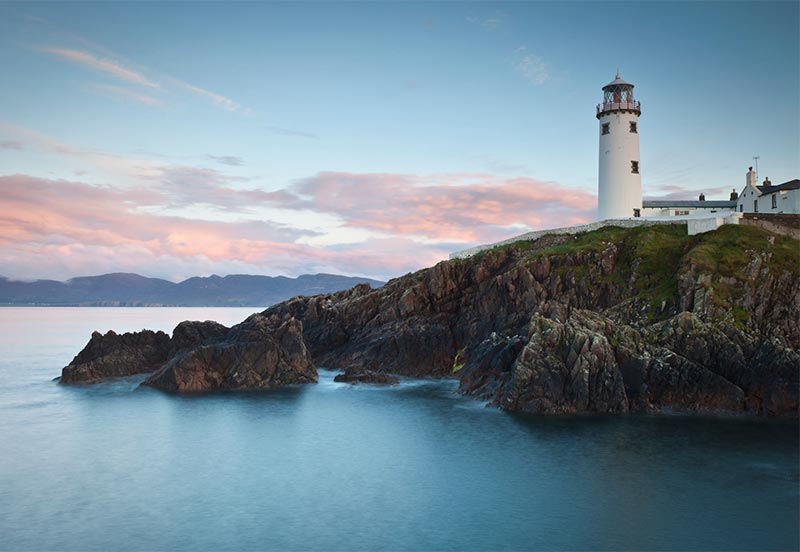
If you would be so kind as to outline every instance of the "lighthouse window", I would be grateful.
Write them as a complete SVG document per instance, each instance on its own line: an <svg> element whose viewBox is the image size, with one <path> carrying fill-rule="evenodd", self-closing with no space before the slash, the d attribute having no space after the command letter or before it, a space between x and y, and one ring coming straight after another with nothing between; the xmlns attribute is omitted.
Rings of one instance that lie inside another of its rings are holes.
<svg viewBox="0 0 800 552"><path fill-rule="evenodd" d="M630 122L630 130L629 128L630 133L638 133L637 127L637 123L635 122Z"/></svg>
<svg viewBox="0 0 800 552"><path fill-rule="evenodd" d="M774 193L772 196L772 208L777 208L777 197Z"/></svg>
<svg viewBox="0 0 800 552"><path fill-rule="evenodd" d="M610 123L604 123L603 125L602 123L602 128L601 133L604 135L606 135L610 133Z"/></svg>
<svg viewBox="0 0 800 552"><path fill-rule="evenodd" d="M639 174L639 162L637 161L631 161L631 172L635 174Z"/></svg>

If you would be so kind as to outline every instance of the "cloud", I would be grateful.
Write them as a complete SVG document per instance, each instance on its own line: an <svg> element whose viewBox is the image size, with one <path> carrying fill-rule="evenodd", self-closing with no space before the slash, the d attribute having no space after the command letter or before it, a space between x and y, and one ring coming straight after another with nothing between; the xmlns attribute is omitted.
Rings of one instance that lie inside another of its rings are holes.
<svg viewBox="0 0 800 552"><path fill-rule="evenodd" d="M48 277L62 279L77 275L125 270L174 279L212 273L299 274L313 272L330 272L386 278L434 264L452 251L473 243L484 243L513 236L531 228L554 227L585 222L594 216L595 197L557 184L526 178L499 179L490 175L457 174L425 176L405 174L322 173L299 181L287 190L236 189L236 179L216 171L194 167L158 166L156 175L134 187L122 188L20 175L0 176L0 262L6 275L18 278ZM310 213L318 220L331 219L339 222L313 230L269 221L269 217L235 217L224 220L199 219L192 209L201 204L237 213L266 206L300 218ZM337 226L358 230L363 237L349 243L336 242Z"/></svg>
<svg viewBox="0 0 800 552"><path fill-rule="evenodd" d="M295 130L274 126L264 126L263 128L268 131L274 134L288 136L293 136L311 138L317 138L316 134Z"/></svg>
<svg viewBox="0 0 800 552"><path fill-rule="evenodd" d="M242 272L295 275L308 272L330 272L384 278L428 266L469 245L498 241L529 230L583 223L595 217L596 199L593 194L556 183L528 178L466 173L427 174L323 172L297 180L284 189L269 189L264 183L211 168L83 149L27 129L0 123L0 130L15 146L65 158L63 172L85 181L57 180L26 175L0 176L0 265L5 275L21 278L49 277L58 279L95 272L134 271L150 276L174 278L201 274ZM241 161L237 156L202 156L228 165Z"/></svg>
<svg viewBox="0 0 800 552"><path fill-rule="evenodd" d="M120 62L108 57L101 57L89 51L65 48L40 48L41 51L65 60L82 65L111 76L119 80L153 89L163 89L162 84L146 77L140 72L125 66ZM168 82L171 86L181 88L195 95L208 100L215 105L227 111L242 111L247 112L251 111L228 97L172 77L163 75L160 80ZM159 99L119 87L96 85L93 88L145 104L153 106L163 105Z"/></svg>
<svg viewBox="0 0 800 552"><path fill-rule="evenodd" d="M593 219L596 208L596 196L553 183L526 178L503 179L489 175L445 175L429 177L404 174L362 174L335 172L323 172L313 177L301 180L288 190L292 194L272 199L287 208L311 210L340 216L345 226L366 229L386 234L413 237L432 242L482 243L512 236L526 229L557 227L586 222Z"/></svg>
<svg viewBox="0 0 800 552"><path fill-rule="evenodd" d="M241 105L231 99L224 96L185 82L176 80L178 84L190 92L194 94L207 99L216 105L228 111L237 111L242 109Z"/></svg>
<svg viewBox="0 0 800 552"><path fill-rule="evenodd" d="M324 248L297 243L298 239L311 233L263 221L216 222L153 214L138 208L160 199L147 192L119 190L108 186L93 186L80 182L37 178L24 175L0 176L0 261L5 275L15 278L46 277L64 279L72 276L119 271L130 271L177 280L194 275L210 274L251 273L297 275L303 273L330 272L385 277L417 269L446 257L448 252L438 247L427 247L405 238L375 238L363 243Z"/></svg>
<svg viewBox="0 0 800 552"><path fill-rule="evenodd" d="M118 182L123 181L137 182L144 178L149 178L157 174L157 165L146 159L121 155L104 151L87 149L64 143L51 137L27 128L17 126L0 121L0 131L20 140L25 148L36 152L75 159L92 165L95 173L105 174Z"/></svg>
<svg viewBox="0 0 800 552"><path fill-rule="evenodd" d="M98 84L92 84L90 88L105 95L113 96L151 106L162 106L164 102L157 98L136 92L132 90L119 86Z"/></svg>
<svg viewBox="0 0 800 552"><path fill-rule="evenodd" d="M85 273L85 266L98 265L97 255L102 255L104 271L131 270L155 274L164 274L158 263L205 266L234 262L267 268L274 263L278 270L290 271L297 259L307 261L315 257L308 246L298 245L295 240L313 233L263 221L220 222L161 215L141 210L142 206L157 204L163 199L156 193L145 190L121 190L106 186L93 186L80 182L37 178L24 175L0 176L0 260L7 274L14 276L40 276L25 273L27 264L52 267L69 266L74 270L69 275Z"/></svg>
<svg viewBox="0 0 800 552"><path fill-rule="evenodd" d="M244 161L241 157L233 156L217 156L208 154L206 157L219 163L224 165L233 166L241 166L245 165Z"/></svg>
<svg viewBox="0 0 800 552"><path fill-rule="evenodd" d="M530 53L523 47L517 50L521 55L520 59L516 62L516 69L526 80L535 85L540 86L551 80L551 76L545 63L540 57L534 54Z"/></svg>
<svg viewBox="0 0 800 552"><path fill-rule="evenodd" d="M106 73L118 79L139 85L152 88L160 88L160 85L150 80L138 72L125 67L119 62L109 59L101 59L86 51L60 48L43 48L42 51L69 61L81 64L98 71Z"/></svg>
<svg viewBox="0 0 800 552"><path fill-rule="evenodd" d="M0 141L0 150L22 150L23 146L21 142L12 140L6 140L4 141Z"/></svg>

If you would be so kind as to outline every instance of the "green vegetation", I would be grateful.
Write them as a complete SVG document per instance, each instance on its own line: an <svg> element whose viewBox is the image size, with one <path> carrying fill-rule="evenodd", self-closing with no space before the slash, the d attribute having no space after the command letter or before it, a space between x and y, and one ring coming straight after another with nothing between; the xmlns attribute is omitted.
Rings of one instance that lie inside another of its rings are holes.
<svg viewBox="0 0 800 552"><path fill-rule="evenodd" d="M748 268L756 257L774 275L789 271L800 276L800 244L797 240L748 225L725 225L715 231L692 236L687 236L685 224L672 224L625 228L612 226L572 236L548 236L536 241L522 240L481 252L457 263L479 263L485 255L509 249L525 252L518 263L526 265L545 257L550 258L552 274L563 278L568 275L583 286L603 285L615 288L646 301L649 306L648 317L654 321L668 317L679 301L678 283L680 275L692 269L709 277L703 283L711 292L708 299L721 308L730 310L736 323L744 326L751 315L737 302L744 282L754 274ZM616 261L612 273L601 271L602 253L612 247L616 249ZM560 257L582 254L583 262L561 261ZM453 372L464 366L458 363L460 352L453 361ZM549 247L545 244L559 242Z"/></svg>
<svg viewBox="0 0 800 552"><path fill-rule="evenodd" d="M464 362L458 363L461 353L462 355L464 351L464 347L458 351L454 357L452 364L452 373L456 373L464 367L465 363Z"/></svg>
<svg viewBox="0 0 800 552"><path fill-rule="evenodd" d="M743 225L726 225L713 232L705 233L694 237L694 246L687 256L687 260L703 270L725 277L743 279L742 270L751 260L748 252L769 253L769 255L761 255L770 271L780 272L788 270L797 272L800 268L800 244L795 240L787 236L777 235L753 226Z"/></svg>
<svg viewBox="0 0 800 552"><path fill-rule="evenodd" d="M632 228L608 227L571 237L569 241L535 251L525 261L530 262L545 256L550 258L581 252L599 254L612 245L617 248L616 270L612 274L600 275L593 264L578 266L553 266L554 273L561 275L570 270L576 279L589 278L594 270L595 281L625 287L629 281L633 295L646 299L650 306L649 317L655 320L665 317L678 300L678 276L692 266L702 272L713 276L708 286L714 288L710 299L720 306L732 309L736 322L743 325L749 317L746 310L736 305L735 282L742 282L747 278L745 269L756 253L771 272L778 273L786 270L800 272L800 245L797 240L747 225L726 225L715 231L688 237L684 225L657 225Z"/></svg>

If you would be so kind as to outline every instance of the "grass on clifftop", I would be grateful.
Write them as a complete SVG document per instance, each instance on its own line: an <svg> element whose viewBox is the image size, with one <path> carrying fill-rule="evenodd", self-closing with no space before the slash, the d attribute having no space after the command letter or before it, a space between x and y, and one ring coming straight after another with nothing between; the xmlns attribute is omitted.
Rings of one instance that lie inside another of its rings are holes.
<svg viewBox="0 0 800 552"><path fill-rule="evenodd" d="M621 284L631 282L632 291L650 302L652 318L658 318L663 305L675 305L678 299L678 275L691 265L703 272L711 274L715 300L724 303L737 315L737 307L729 285L722 283L722 279L742 281L744 270L754 252L760 256L771 271L778 273L788 270L800 275L800 242L789 237L774 234L756 227L744 225L725 225L715 231L688 237L685 225L657 225L631 228L608 227L570 237L567 242L534 251L531 257L554 256L584 252L600 253L612 245L618 249L617 271L614 275L605 277ZM532 244L528 241L521 250L531 249ZM576 272L583 276L591 267ZM743 319L745 314L739 311L736 319ZM516 247L516 243L506 247Z"/></svg>
<svg viewBox="0 0 800 552"><path fill-rule="evenodd" d="M787 236L775 234L753 226L745 225L724 225L716 231L693 236L695 242L687 257L688 261L706 271L740 279L741 269L751 261L747 251L769 254L765 264L772 271L800 271L800 242Z"/></svg>

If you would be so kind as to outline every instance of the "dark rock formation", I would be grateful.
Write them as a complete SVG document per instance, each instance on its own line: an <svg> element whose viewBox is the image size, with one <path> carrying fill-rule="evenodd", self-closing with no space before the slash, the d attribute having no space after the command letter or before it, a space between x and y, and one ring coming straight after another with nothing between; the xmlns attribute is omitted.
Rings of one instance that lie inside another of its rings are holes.
<svg viewBox="0 0 800 552"><path fill-rule="evenodd" d="M431 268L390 281L377 291L364 286L330 295L294 298L264 312L302 319L308 349L318 365L423 377L458 376L462 390L509 410L548 413L654 411L665 409L707 412L744 412L753 414L797 417L800 370L800 248L795 240L749 227L724 226L719 231L688 237L682 227L610 228L577 236L548 236L532 243L522 242L465 259L443 262Z"/></svg>
<svg viewBox="0 0 800 552"><path fill-rule="evenodd" d="M139 332L127 333L121 335L109 330L104 336L98 332L93 333L88 344L62 371L60 383L65 384L92 382L111 377L119 377L154 371L168 359L171 348L171 341L169 336L163 332L154 332L147 329Z"/></svg>
<svg viewBox="0 0 800 552"><path fill-rule="evenodd" d="M501 396L496 398L496 403L508 410L542 413L606 412L626 412L628 408L623 379L616 360L613 348L604 334L604 321L587 313L577 312L564 323L535 314L531 324L531 337L515 361L508 384L503 388Z"/></svg>
<svg viewBox="0 0 800 552"><path fill-rule="evenodd" d="M173 331L172 338L172 355L202 345L221 340L226 336L230 329L223 325L213 321L183 321L177 325Z"/></svg>
<svg viewBox="0 0 800 552"><path fill-rule="evenodd" d="M359 372L374 380L379 375L459 378L463 392L489 401L505 410L541 413L656 411L725 412L797 418L800 358L800 243L790 238L748 226L725 226L714 232L687 237L682 226L653 226L628 229L610 228L575 236L546 236L534 242L520 242L462 260L453 260L392 280L377 290L364 285L333 294L295 298L277 305L231 329L186 327L185 346L171 346L172 359L147 384L174 391L262 388L292 382L315 381L311 359L318 365L345 370L354 379Z"/></svg>
<svg viewBox="0 0 800 552"><path fill-rule="evenodd" d="M184 351L223 338L230 330L226 327L214 321L183 321L174 329L172 338L163 332L155 332L148 330L120 334L110 331L103 335L95 331L85 347L62 372L60 383L67 384L95 382L106 378L127 376L154 372L179 352Z"/></svg>
<svg viewBox="0 0 800 552"><path fill-rule="evenodd" d="M317 373L303 341L301 323L293 318L267 317L255 314L242 323L232 328L223 339L204 343L177 354L157 372L147 379L143 385L178 393L188 393L221 390L252 390L278 387L289 384L317 382Z"/></svg>
<svg viewBox="0 0 800 552"><path fill-rule="evenodd" d="M398 377L391 374L375 372L370 370L354 369L350 368L343 373L334 377L334 381L355 384L363 383L374 384L396 384L400 381Z"/></svg>

